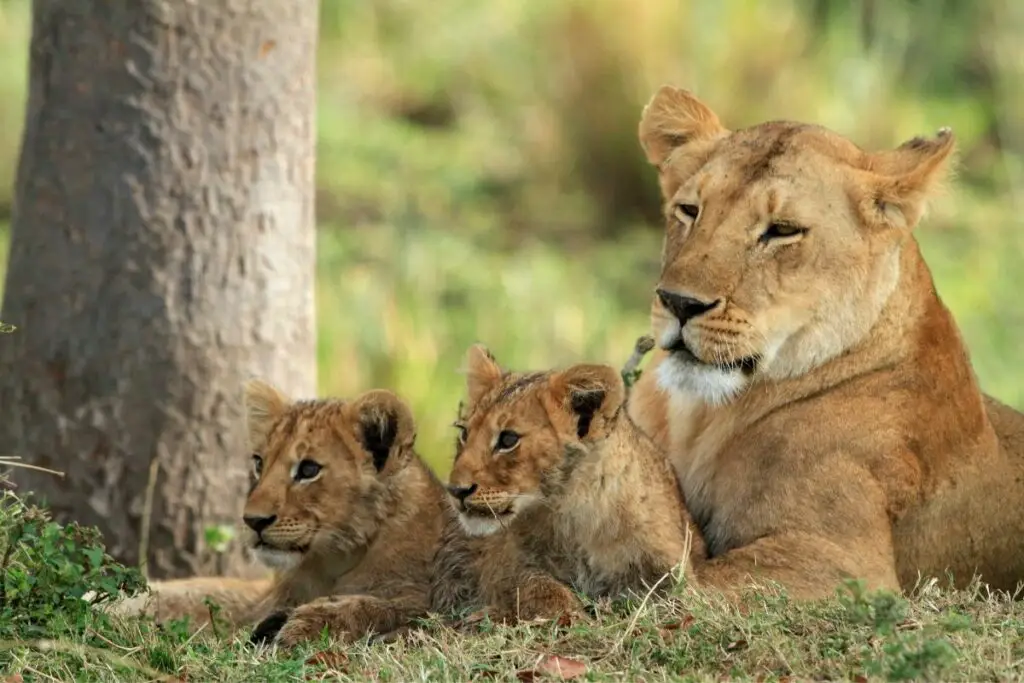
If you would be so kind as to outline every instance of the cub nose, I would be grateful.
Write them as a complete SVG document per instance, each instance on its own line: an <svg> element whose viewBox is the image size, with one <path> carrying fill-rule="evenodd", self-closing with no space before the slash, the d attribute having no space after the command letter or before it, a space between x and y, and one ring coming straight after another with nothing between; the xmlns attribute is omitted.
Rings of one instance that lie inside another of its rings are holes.
<svg viewBox="0 0 1024 683"><path fill-rule="evenodd" d="M276 521L276 515L271 516L243 516L243 522L259 535L260 533L271 525Z"/></svg>
<svg viewBox="0 0 1024 683"><path fill-rule="evenodd" d="M469 486L459 486L451 485L446 487L448 492L461 503L464 503L466 498L473 494L479 486L475 483Z"/></svg>
<svg viewBox="0 0 1024 683"><path fill-rule="evenodd" d="M656 293L662 305L678 319L681 326L685 325L689 320L705 313L713 308L718 304L718 300L708 303L695 298L678 294L659 288Z"/></svg>

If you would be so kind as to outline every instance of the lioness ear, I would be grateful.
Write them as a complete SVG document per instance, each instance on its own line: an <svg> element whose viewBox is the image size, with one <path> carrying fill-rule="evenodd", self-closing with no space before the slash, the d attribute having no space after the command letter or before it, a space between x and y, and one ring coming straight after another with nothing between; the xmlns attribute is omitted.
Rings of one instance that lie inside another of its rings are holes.
<svg viewBox="0 0 1024 683"><path fill-rule="evenodd" d="M575 418L576 433L578 438L582 439L587 437L596 438L608 432L611 426L610 422L618 415L625 398L625 387L620 373L610 366L593 364L579 364L571 367L552 376L550 380L550 393L557 406Z"/></svg>
<svg viewBox="0 0 1024 683"><path fill-rule="evenodd" d="M390 456L400 450L411 448L415 440L415 423L411 411L406 403L390 391L384 390L373 390L363 394L350 403L350 412L356 417L357 429L356 435L364 449L370 454L375 469L380 472L385 466Z"/></svg>
<svg viewBox="0 0 1024 683"><path fill-rule="evenodd" d="M728 133L712 110L688 91L664 84L644 108L639 126L639 140L648 160L651 164L661 168L675 150L698 142L715 140Z"/></svg>
<svg viewBox="0 0 1024 683"><path fill-rule="evenodd" d="M502 378L502 370L489 350L481 344L473 344L467 352L466 361L466 375L467 397L470 404L474 404L492 388Z"/></svg>
<svg viewBox="0 0 1024 683"><path fill-rule="evenodd" d="M928 198L936 193L948 176L949 160L955 150L955 137L949 128L942 128L933 139L917 137L905 142L895 149L866 155L866 168L872 175L869 192L863 204L863 210L868 220L885 224L897 224L909 229L914 227L924 214Z"/></svg>
<svg viewBox="0 0 1024 683"><path fill-rule="evenodd" d="M267 382L255 378L247 381L243 387L243 396L248 436L250 448L255 449L262 447L272 426L287 410L291 402L286 396Z"/></svg>

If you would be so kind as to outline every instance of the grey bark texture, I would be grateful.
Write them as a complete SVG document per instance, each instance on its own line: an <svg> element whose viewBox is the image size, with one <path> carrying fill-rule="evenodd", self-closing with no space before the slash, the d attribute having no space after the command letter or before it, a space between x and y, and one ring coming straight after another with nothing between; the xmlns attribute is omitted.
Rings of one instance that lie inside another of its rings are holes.
<svg viewBox="0 0 1024 683"><path fill-rule="evenodd" d="M34 0L26 126L17 173L9 268L0 319L18 329L0 338L0 452L67 473L65 478L23 470L14 471L17 487L43 495L57 518L100 527L112 555L127 563L145 562L152 578L215 572L252 574L238 546L211 562L203 528L219 524L237 525L248 484L249 459L244 434L240 386L248 376L262 376L297 397L315 394L314 233L315 61L319 2L310 0ZM138 557L152 461L156 460L147 558Z"/></svg>

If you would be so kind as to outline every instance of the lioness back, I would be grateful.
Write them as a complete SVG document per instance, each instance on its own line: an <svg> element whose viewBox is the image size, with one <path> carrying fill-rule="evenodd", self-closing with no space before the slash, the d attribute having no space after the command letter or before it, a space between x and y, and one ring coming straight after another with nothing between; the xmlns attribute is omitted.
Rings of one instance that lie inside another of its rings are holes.
<svg viewBox="0 0 1024 683"><path fill-rule="evenodd" d="M484 607L502 618L552 616L579 608L570 586L593 598L645 591L659 583L667 589L666 575L704 549L689 520L672 468L662 452L633 424L623 410L625 394L622 378L614 368L602 365L576 365L562 371L515 373L503 371L485 348L476 346L469 349L466 410L456 423L459 435L448 491L456 514L437 558L432 607L438 611Z"/></svg>

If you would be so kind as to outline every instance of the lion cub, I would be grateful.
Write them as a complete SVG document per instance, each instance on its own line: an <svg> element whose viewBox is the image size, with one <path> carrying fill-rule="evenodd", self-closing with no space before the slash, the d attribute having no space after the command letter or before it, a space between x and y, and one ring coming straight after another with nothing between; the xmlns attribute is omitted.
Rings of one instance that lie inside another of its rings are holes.
<svg viewBox="0 0 1024 683"><path fill-rule="evenodd" d="M459 433L448 489L456 515L448 527L436 559L430 609L444 613L465 609L485 609L496 619L550 618L581 609L570 585L592 598L667 586L665 575L692 556L703 557L704 545L686 510L671 465L653 442L634 425L624 409L625 387L620 374L610 366L584 364L553 372L517 373L503 371L486 348L474 345L468 352L467 406L456 425Z"/></svg>
<svg viewBox="0 0 1024 683"><path fill-rule="evenodd" d="M415 424L408 406L390 391L369 391L351 401L331 400L292 401L268 384L254 379L245 386L245 402L254 481L243 510L249 545L263 563L277 570L274 582L202 577L161 583L150 608L165 618L184 614L203 615L205 594L228 603L225 616L238 627L256 624L252 637L257 642L271 640L285 647L318 636L325 626L334 637L359 638L370 632L386 633L427 612L431 565L448 511L444 488L414 450Z"/></svg>

